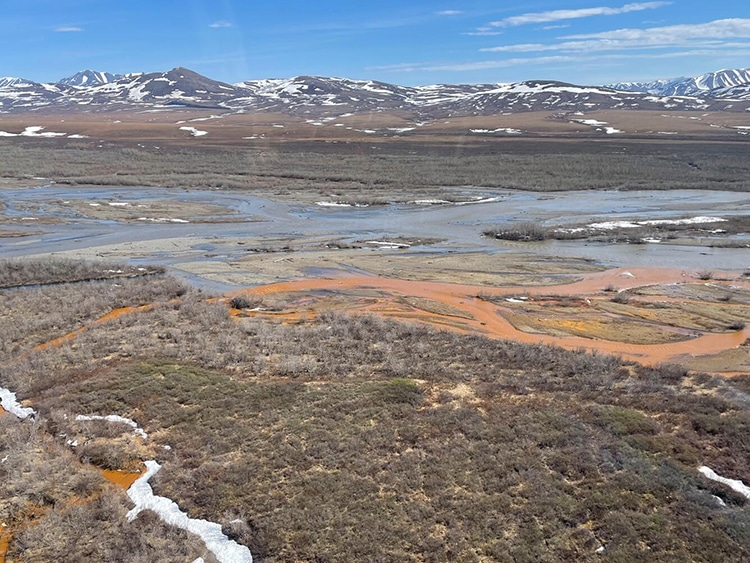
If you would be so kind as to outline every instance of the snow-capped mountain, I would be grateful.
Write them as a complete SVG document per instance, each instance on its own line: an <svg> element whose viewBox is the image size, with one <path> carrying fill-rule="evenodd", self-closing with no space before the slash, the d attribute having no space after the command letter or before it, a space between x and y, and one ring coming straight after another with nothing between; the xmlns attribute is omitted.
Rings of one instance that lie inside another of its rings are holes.
<svg viewBox="0 0 750 563"><path fill-rule="evenodd" d="M0 84L0 112L55 111L103 111L132 108L181 106L252 111L271 111L318 119L326 116L372 112L396 112L415 119L455 116L490 115L509 112L547 111L556 112L591 111L599 109L622 109L743 111L750 108L750 70L724 70L694 78L646 83L622 83L610 87L577 85L545 80L527 81L514 83L438 85L407 87L375 81L309 76L300 76L287 79L252 80L234 84L217 81L184 68L179 67L166 72L141 73L118 76L100 72L83 71L58 83L36 83L19 79L4 79Z"/></svg>
<svg viewBox="0 0 750 563"><path fill-rule="evenodd" d="M622 91L645 92L661 96L707 96L717 98L728 97L726 93L729 89L743 85L750 84L750 69L725 69L690 78L683 77L667 80L660 80L649 82L627 82L608 85L613 89Z"/></svg>
<svg viewBox="0 0 750 563"><path fill-rule="evenodd" d="M22 78L12 77L0 77L0 88L8 86L12 86L17 84L28 83L29 81Z"/></svg>
<svg viewBox="0 0 750 563"><path fill-rule="evenodd" d="M122 75L117 75L106 72L101 72L89 70L83 70L69 77L63 78L56 83L71 86L96 86L109 83L117 79L122 77Z"/></svg>

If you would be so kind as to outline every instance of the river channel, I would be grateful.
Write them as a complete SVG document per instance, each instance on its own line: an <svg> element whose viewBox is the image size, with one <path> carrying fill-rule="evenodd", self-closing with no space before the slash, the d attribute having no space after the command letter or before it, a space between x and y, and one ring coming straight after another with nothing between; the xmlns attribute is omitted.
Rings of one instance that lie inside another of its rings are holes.
<svg viewBox="0 0 750 563"><path fill-rule="evenodd" d="M744 270L750 267L750 252L745 248L713 248L706 244L621 244L580 241L551 241L515 244L482 237L483 229L528 221L555 228L603 221L671 219L700 216L750 216L750 195L744 193L701 190L582 191L546 193L467 189L467 199L463 204L416 202L404 202L366 207L337 206L335 201L300 203L274 200L244 191L186 190L171 188L45 186L0 190L0 214L6 227L27 236L0 237L0 258L52 255L123 259L138 263L161 264L178 268L180 264L208 259L230 262L248 254L248 246L294 246L296 250L327 241L349 242L400 238L441 240L429 246L409 248L403 252L483 252L494 254L509 252L587 260L603 267L661 267L700 270ZM138 210L166 200L175 204L168 215L137 217ZM97 211L134 208L134 216L117 218ZM224 210L197 217L193 215L200 206ZM181 216L179 205L189 206L191 215Z"/></svg>

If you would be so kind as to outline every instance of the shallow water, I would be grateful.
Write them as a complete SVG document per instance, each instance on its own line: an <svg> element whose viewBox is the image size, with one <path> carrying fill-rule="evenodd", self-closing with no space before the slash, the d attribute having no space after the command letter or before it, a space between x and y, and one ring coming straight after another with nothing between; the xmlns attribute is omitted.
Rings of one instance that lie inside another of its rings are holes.
<svg viewBox="0 0 750 563"><path fill-rule="evenodd" d="M249 239L256 243L280 246L282 241L328 240L359 241L390 237L441 238L447 241L422 249L431 252L445 251L526 252L539 255L587 259L606 267L668 267L672 268L741 270L750 267L747 249L717 248L655 244L628 245L571 241L548 241L541 243L516 243L486 239L480 235L484 229L498 225L528 222L557 226L624 219L648 220L700 215L750 215L750 196L744 193L701 190L581 191L542 194L503 190L489 190L483 195L495 197L497 201L463 205L431 205L395 204L362 208L334 207L278 202L241 191L192 190L152 188L46 186L37 188L0 190L0 202L5 203L7 216L32 216L38 219L12 228L46 231L21 238L0 238L0 257L40 255L101 247L141 262L171 265L208 258L221 261L231 261L246 255L247 251L237 241ZM145 202L166 199L228 207L241 222L225 223L130 223L84 217L48 204L57 201L88 201ZM189 243L178 249L173 239L184 237ZM29 204L41 208L33 212L22 210ZM46 219L63 220L58 224L43 224ZM145 252L142 243L157 242ZM129 251L129 247L140 243L142 248Z"/></svg>

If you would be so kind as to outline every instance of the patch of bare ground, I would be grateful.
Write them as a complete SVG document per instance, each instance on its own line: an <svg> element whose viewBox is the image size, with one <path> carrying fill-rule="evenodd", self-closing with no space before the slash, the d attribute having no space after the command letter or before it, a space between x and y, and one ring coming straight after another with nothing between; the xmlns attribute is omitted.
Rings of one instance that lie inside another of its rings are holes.
<svg viewBox="0 0 750 563"><path fill-rule="evenodd" d="M198 262L179 265L187 271L211 276L217 280L227 279L246 285L262 282L270 283L279 279L302 278L312 275L336 277L350 275L351 271L368 272L374 275L417 281L421 280L480 285L545 285L565 283L578 279L580 275L601 269L588 261L571 259L566 260L511 253L494 256L476 252L444 252L432 254L423 250L418 253L411 253L404 249L349 248L330 243L328 250L307 250L295 252L249 252L247 256L228 264Z"/></svg>

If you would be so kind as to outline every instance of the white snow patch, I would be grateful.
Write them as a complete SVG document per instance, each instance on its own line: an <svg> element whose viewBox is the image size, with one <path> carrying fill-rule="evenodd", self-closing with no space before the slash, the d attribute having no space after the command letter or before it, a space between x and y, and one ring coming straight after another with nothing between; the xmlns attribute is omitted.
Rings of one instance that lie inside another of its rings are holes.
<svg viewBox="0 0 750 563"><path fill-rule="evenodd" d="M735 491L749 499L750 499L750 487L746 485L740 480L731 479L720 476L710 468L706 466L701 466L698 470L699 472L709 479L719 482L728 486Z"/></svg>
<svg viewBox="0 0 750 563"><path fill-rule="evenodd" d="M118 207L129 207L130 205L130 203L126 202L109 202L108 204L109 206Z"/></svg>
<svg viewBox="0 0 750 563"><path fill-rule="evenodd" d="M698 216L696 217L672 220L662 219L664 220L655 220L639 221L639 225L649 225L672 224L678 225L681 224L695 224L719 222L724 222L727 220L719 217L707 216Z"/></svg>
<svg viewBox="0 0 750 563"><path fill-rule="evenodd" d="M15 393L6 388L0 388L0 403L3 409L20 419L24 419L32 415L36 414L32 408L28 407L23 407L17 400Z"/></svg>
<svg viewBox="0 0 750 563"><path fill-rule="evenodd" d="M438 199L424 199L420 200L416 200L407 202L411 204L422 205L435 205L450 204L451 202L446 200Z"/></svg>
<svg viewBox="0 0 750 563"><path fill-rule="evenodd" d="M136 422L131 419L119 416L120 415L108 415L104 416L98 415L76 415L76 421L105 421L125 424L133 428L133 433L147 440L148 435L143 429L138 426Z"/></svg>
<svg viewBox="0 0 750 563"><path fill-rule="evenodd" d="M727 220L719 217L705 216L697 216L697 217L678 219L665 219L638 221L626 221L626 220L602 222L589 224L589 228L605 230L609 230L617 228L636 228L641 226L660 225L677 225L696 224L722 222Z"/></svg>
<svg viewBox="0 0 750 563"><path fill-rule="evenodd" d="M481 134L505 133L508 134L521 134L522 132L521 130L512 128L497 128L492 130L488 129L470 129L470 133Z"/></svg>
<svg viewBox="0 0 750 563"><path fill-rule="evenodd" d="M211 551L221 563L252 563L253 559L248 548L238 544L222 533L222 528L220 524L198 519L189 518L179 507L175 502L168 498L154 495L153 490L147 481L162 468L155 460L145 461L147 471L133 483L127 492L129 497L136 506L126 514L128 521L132 522L141 511L148 509L156 512L163 521L168 524L197 535L205 542L207 549Z"/></svg>
<svg viewBox="0 0 750 563"><path fill-rule="evenodd" d="M165 222L180 223L188 223L190 221L176 218L171 218L173 219L162 217L163 218L144 217L140 217L136 220L141 221L147 221L163 223Z"/></svg>
<svg viewBox="0 0 750 563"><path fill-rule="evenodd" d="M320 202L316 202L316 205L323 207L352 207L352 205L347 203L334 202L330 202L318 201Z"/></svg>
<svg viewBox="0 0 750 563"><path fill-rule="evenodd" d="M190 127L184 126L179 128L181 130L190 132L193 137L197 137L206 135L209 133L206 131L199 130L193 127Z"/></svg>
<svg viewBox="0 0 750 563"><path fill-rule="evenodd" d="M380 247L380 248L393 249L410 248L411 245L404 243L397 243L390 241L366 241L365 245L366 244L371 245L376 245Z"/></svg>
<svg viewBox="0 0 750 563"><path fill-rule="evenodd" d="M499 197L489 197L485 198L478 198L470 201L460 202L456 202L455 205L460 206L465 205L490 203L499 201L502 199Z"/></svg>
<svg viewBox="0 0 750 563"><path fill-rule="evenodd" d="M607 122L604 122L592 119L577 119L572 121L586 125L597 127L604 126L608 124Z"/></svg>

